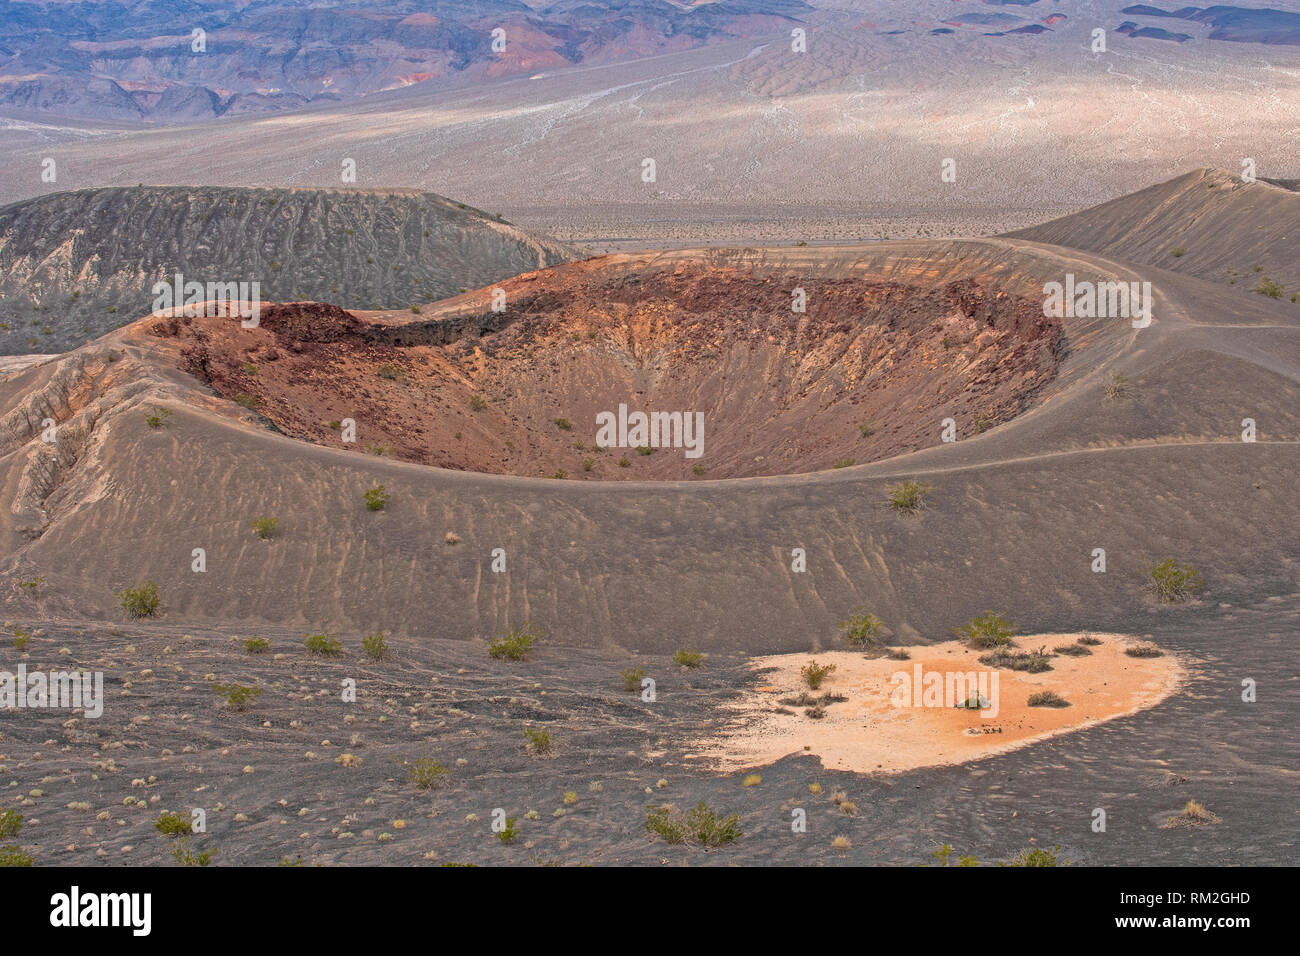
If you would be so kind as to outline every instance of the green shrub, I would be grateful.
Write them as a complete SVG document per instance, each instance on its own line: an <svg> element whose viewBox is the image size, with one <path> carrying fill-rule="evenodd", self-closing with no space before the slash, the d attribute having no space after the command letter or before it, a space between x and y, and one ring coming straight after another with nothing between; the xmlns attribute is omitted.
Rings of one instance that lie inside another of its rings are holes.
<svg viewBox="0 0 1300 956"><path fill-rule="evenodd" d="M624 690L628 692L638 692L641 688L641 682L645 674L645 667L638 665L620 671Z"/></svg>
<svg viewBox="0 0 1300 956"><path fill-rule="evenodd" d="M1273 298L1279 298L1283 295L1284 289L1277 281L1264 277L1259 282L1253 291L1260 294Z"/></svg>
<svg viewBox="0 0 1300 956"><path fill-rule="evenodd" d="M866 612L864 608L859 607L844 621L840 622L839 626L842 638L852 646L859 647L874 644L883 625L883 621L872 614Z"/></svg>
<svg viewBox="0 0 1300 956"><path fill-rule="evenodd" d="M855 465L856 461L855 459L850 457L851 458L845 458L837 459L833 464L833 469L839 469Z"/></svg>
<svg viewBox="0 0 1300 956"><path fill-rule="evenodd" d="M272 537L278 525L279 518L269 517L262 516L252 520L250 525L255 534L262 540L267 540Z"/></svg>
<svg viewBox="0 0 1300 956"><path fill-rule="evenodd" d="M590 472L594 467L595 459L590 457L582 459L581 465L584 472Z"/></svg>
<svg viewBox="0 0 1300 956"><path fill-rule="evenodd" d="M700 476L704 475L706 470L704 465L700 463L695 463L692 468L693 475Z"/></svg>
<svg viewBox="0 0 1300 956"><path fill-rule="evenodd" d="M858 428L861 437L865 438L873 436L875 432L874 422L869 422L867 423L859 423Z"/></svg>
<svg viewBox="0 0 1300 956"><path fill-rule="evenodd" d="M242 406L250 410L256 410L260 403L260 398L246 393L240 393L233 396L233 401Z"/></svg>
<svg viewBox="0 0 1300 956"><path fill-rule="evenodd" d="M428 758L420 758L413 762L409 771L409 780L420 792L440 787L446 783L451 772L438 761Z"/></svg>
<svg viewBox="0 0 1300 956"><path fill-rule="evenodd" d="M1056 867L1060 865L1067 865L1065 861L1058 861L1060 847L1058 846L1051 850L1035 847L1027 848L1002 864L1009 867Z"/></svg>
<svg viewBox="0 0 1300 956"><path fill-rule="evenodd" d="M557 428L563 431L572 431L572 424L567 418L554 418L553 421Z"/></svg>
<svg viewBox="0 0 1300 956"><path fill-rule="evenodd" d="M0 816L0 839L8 839L17 835L23 827L24 815L14 810L5 810Z"/></svg>
<svg viewBox="0 0 1300 956"><path fill-rule="evenodd" d="M1000 614L988 610L985 615L974 618L966 625L953 629L955 634L967 642L969 646L975 649L1008 646L1012 644L1015 636L1019 633L1019 628Z"/></svg>
<svg viewBox="0 0 1300 956"><path fill-rule="evenodd" d="M26 649L29 645L31 640L31 635L21 628L15 626L13 637L13 647L17 650L21 651Z"/></svg>
<svg viewBox="0 0 1300 956"><path fill-rule="evenodd" d="M252 700L260 696L262 692L260 688L253 686L244 686L236 684L213 684L213 690L225 699L226 708L236 712L244 712Z"/></svg>
<svg viewBox="0 0 1300 956"><path fill-rule="evenodd" d="M704 846L721 846L732 842L743 835L739 814L721 817L702 801L694 808L683 815L670 807L650 807L647 815L646 830L671 844L689 842Z"/></svg>
<svg viewBox="0 0 1300 956"><path fill-rule="evenodd" d="M1198 572L1188 564L1179 565L1171 556L1157 563L1148 563L1144 570L1150 580L1149 586L1162 603L1177 603L1190 600L1204 585Z"/></svg>
<svg viewBox="0 0 1300 956"><path fill-rule="evenodd" d="M172 850L172 857L178 865L189 867L207 867L210 863L212 857L216 851L206 851L195 853L190 848L190 838L187 836L176 842Z"/></svg>
<svg viewBox="0 0 1300 956"><path fill-rule="evenodd" d="M626 456L622 456L617 463L619 467L625 468L630 467L631 462Z"/></svg>
<svg viewBox="0 0 1300 956"><path fill-rule="evenodd" d="M1173 256L1180 258L1186 254L1186 248L1182 246L1177 246L1172 252Z"/></svg>
<svg viewBox="0 0 1300 956"><path fill-rule="evenodd" d="M486 400L480 395L475 394L470 397L468 402L470 410L477 412L483 410L486 406Z"/></svg>
<svg viewBox="0 0 1300 956"><path fill-rule="evenodd" d="M836 665L820 665L814 660L802 668L800 672L805 684L812 690L817 690L828 676L836 670Z"/></svg>
<svg viewBox="0 0 1300 956"><path fill-rule="evenodd" d="M704 657L703 653L695 651L691 651L683 649L676 652L672 658L673 662L681 666L689 668L694 668L698 667L703 663Z"/></svg>
<svg viewBox="0 0 1300 956"><path fill-rule="evenodd" d="M146 422L151 429L156 429L160 428L171 414L171 410L159 407L146 416Z"/></svg>
<svg viewBox="0 0 1300 956"><path fill-rule="evenodd" d="M1053 691L1043 691L1029 695L1027 702L1028 706L1035 707L1044 707L1061 708L1071 706L1068 701Z"/></svg>
<svg viewBox="0 0 1300 956"><path fill-rule="evenodd" d="M496 832L496 835L502 844L510 844L519 834L520 830L514 826L518 817L506 817L504 828Z"/></svg>
<svg viewBox="0 0 1300 956"><path fill-rule="evenodd" d="M926 496L933 490L932 486L913 480L908 480L895 487L888 490L888 499L890 506L900 513L909 514L914 514L924 507Z"/></svg>
<svg viewBox="0 0 1300 956"><path fill-rule="evenodd" d="M343 649L341 642L327 631L314 634L307 635L304 642L305 649L310 653L328 656L335 656L341 654Z"/></svg>
<svg viewBox="0 0 1300 956"><path fill-rule="evenodd" d="M157 584L151 580L145 580L135 587L126 589L116 593L122 607L132 618L152 617L160 606L160 598Z"/></svg>
<svg viewBox="0 0 1300 956"><path fill-rule="evenodd" d="M12 845L0 848L0 867L32 867L35 859L29 854L21 850L18 846Z"/></svg>
<svg viewBox="0 0 1300 956"><path fill-rule="evenodd" d="M655 449L648 445L643 445L635 447L635 451L642 456L648 456L653 454Z"/></svg>
<svg viewBox="0 0 1300 956"><path fill-rule="evenodd" d="M389 649L382 632L378 631L363 638L362 641L363 651L373 660L379 660L383 658L387 655Z"/></svg>
<svg viewBox="0 0 1300 956"><path fill-rule="evenodd" d="M255 636L243 640L243 645L247 652L251 654L260 654L266 652L272 642L268 639Z"/></svg>
<svg viewBox="0 0 1300 956"><path fill-rule="evenodd" d="M187 836L193 833L192 820L185 814L178 812L162 812L155 822L155 830L169 837L182 836Z"/></svg>
<svg viewBox="0 0 1300 956"><path fill-rule="evenodd" d="M554 742L551 736L547 731L529 726L525 726L523 731L526 742L526 749L536 755L544 755L552 753L554 748Z"/></svg>
<svg viewBox="0 0 1300 956"><path fill-rule="evenodd" d="M392 497L385 490L382 484L367 490L363 495L366 506L368 510L375 511L383 510Z"/></svg>
<svg viewBox="0 0 1300 956"><path fill-rule="evenodd" d="M498 638L490 643L488 647L488 653L492 658L500 660L525 660L527 656L540 636L529 622L522 626L505 632Z"/></svg>

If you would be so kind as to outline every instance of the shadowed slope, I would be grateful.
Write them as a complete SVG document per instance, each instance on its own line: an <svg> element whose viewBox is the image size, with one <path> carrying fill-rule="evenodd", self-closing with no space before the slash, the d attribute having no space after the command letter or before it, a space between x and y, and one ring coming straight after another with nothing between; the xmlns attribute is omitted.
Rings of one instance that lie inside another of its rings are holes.
<svg viewBox="0 0 1300 956"><path fill-rule="evenodd" d="M1244 183L1240 177L1221 170L1202 169L1042 225L1012 232L1009 236L1085 250L1132 262L1153 265L1181 273L1238 285L1240 289L1253 290L1264 276L1281 283L1287 297L1300 290L1300 193L1263 181Z"/></svg>
<svg viewBox="0 0 1300 956"><path fill-rule="evenodd" d="M0 323L0 354L63 351L152 310L154 284L182 274L185 282L259 282L264 300L308 298L335 301L365 308L404 308L572 258L576 253L566 246L539 238L437 195L410 190L376 191L348 189L256 189L170 186L96 189L54 194L0 208Z"/></svg>

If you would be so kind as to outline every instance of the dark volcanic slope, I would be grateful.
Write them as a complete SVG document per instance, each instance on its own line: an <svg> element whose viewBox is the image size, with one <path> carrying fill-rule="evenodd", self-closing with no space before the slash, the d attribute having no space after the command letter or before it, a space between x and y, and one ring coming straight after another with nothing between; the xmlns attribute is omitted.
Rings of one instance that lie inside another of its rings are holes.
<svg viewBox="0 0 1300 956"><path fill-rule="evenodd" d="M1255 289L1265 276L1281 284L1286 297L1300 291L1300 193L1263 181L1246 183L1238 176L1222 170L1201 169L1054 221L1008 234L1015 237L1097 252L1116 259L1159 266L1173 271L1234 284L1243 289Z"/></svg>
<svg viewBox="0 0 1300 956"><path fill-rule="evenodd" d="M262 299L323 299L359 308L405 308L573 258L570 248L532 235L434 194L411 191L181 187L114 187L52 194L0 208L0 354L64 351L153 310L153 285L180 272L187 282L260 282Z"/></svg>

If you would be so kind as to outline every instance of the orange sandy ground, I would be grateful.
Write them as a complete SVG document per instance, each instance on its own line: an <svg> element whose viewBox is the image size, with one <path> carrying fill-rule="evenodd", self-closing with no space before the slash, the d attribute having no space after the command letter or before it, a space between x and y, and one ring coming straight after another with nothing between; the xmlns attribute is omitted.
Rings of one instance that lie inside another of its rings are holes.
<svg viewBox="0 0 1300 956"><path fill-rule="evenodd" d="M858 772L897 772L921 767L969 761L1151 707L1171 694L1184 677L1183 667L1167 650L1162 657L1140 659L1127 656L1123 648L1139 642L1123 635L1091 634L1105 643L1091 648L1091 657L1053 656L1052 670L1037 674L998 670L997 716L951 706L896 707L890 701L898 685L891 677L900 671L911 677L918 662L924 672L993 672L976 660L981 654L956 641L908 649L913 657L905 662L848 651L767 656L750 662L756 670L769 670L762 685L740 698L725 733L701 744L694 756L717 761L725 770L767 765L789 754L807 752L818 756L825 768ZM826 716L819 720L806 716L801 706L791 716L774 712L781 698L796 697L806 689L799 670L812 660L837 666L814 695L830 692L848 697L848 701L826 705ZM1016 639L1019 651L1073 644L1081 634L1023 635ZM1072 703L1064 708L1028 707L1029 695L1051 689Z"/></svg>

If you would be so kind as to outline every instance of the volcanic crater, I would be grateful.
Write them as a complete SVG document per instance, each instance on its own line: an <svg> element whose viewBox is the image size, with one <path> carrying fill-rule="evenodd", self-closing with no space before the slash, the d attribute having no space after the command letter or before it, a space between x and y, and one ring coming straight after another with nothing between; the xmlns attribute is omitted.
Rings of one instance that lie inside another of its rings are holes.
<svg viewBox="0 0 1300 956"><path fill-rule="evenodd" d="M995 278L812 276L790 270L757 271L700 260L636 269L617 268L616 257L602 257L529 274L410 312L354 312L314 301L265 306L254 329L226 316L167 317L146 326L153 337L177 340L181 366L223 396L255 410L281 432L303 440L455 470L593 480L698 480L805 473L882 459L935 444L948 417L962 439L1009 421L1054 377L1065 348L1063 327L1042 314L1041 302L1001 287ZM701 454L688 456L681 446L602 447L597 446L597 415L626 411L680 413L702 423Z"/></svg>

